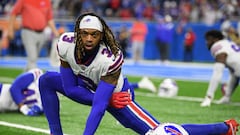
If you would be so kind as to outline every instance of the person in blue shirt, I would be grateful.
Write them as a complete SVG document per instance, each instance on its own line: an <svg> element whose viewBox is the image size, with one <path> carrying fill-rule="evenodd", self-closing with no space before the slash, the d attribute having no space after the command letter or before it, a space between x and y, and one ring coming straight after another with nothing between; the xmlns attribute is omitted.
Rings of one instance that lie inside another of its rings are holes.
<svg viewBox="0 0 240 135"><path fill-rule="evenodd" d="M174 24L172 22L172 17L169 15L167 15L162 18L160 16L157 20L158 22L156 26L157 35L156 36L156 44L159 50L160 56L160 58L161 62L166 63L164 64L168 63L169 59L169 50L170 45L173 40L174 28Z"/></svg>

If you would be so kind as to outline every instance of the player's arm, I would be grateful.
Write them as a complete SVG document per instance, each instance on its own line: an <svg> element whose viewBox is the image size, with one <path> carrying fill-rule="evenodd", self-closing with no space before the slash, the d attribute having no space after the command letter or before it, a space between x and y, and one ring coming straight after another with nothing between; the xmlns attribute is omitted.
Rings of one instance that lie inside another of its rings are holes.
<svg viewBox="0 0 240 135"><path fill-rule="evenodd" d="M75 75L67 62L61 60L60 73L61 73L64 86L64 90L67 96L73 100L83 104L90 105L92 104L94 94L91 91L84 87L84 85L83 81L81 82L80 83L80 79ZM111 102L111 106L117 108L122 108L126 106L130 100L131 98L130 94L126 92L117 92L112 95L111 99L115 101L113 102Z"/></svg>
<svg viewBox="0 0 240 135"><path fill-rule="evenodd" d="M33 73L31 73L27 72L27 73L22 74L17 77L12 84L11 89L10 87L10 92L12 97L16 104L20 107L23 105L24 101L22 94L23 94L23 90L27 88L29 85L30 84L34 81L34 77Z"/></svg>
<svg viewBox="0 0 240 135"><path fill-rule="evenodd" d="M79 80L78 78L73 72L69 64L66 62L62 60L61 61L60 71L62 78L64 90L66 95L73 100L83 104L90 105L92 104L93 96L94 96L92 92L85 88L84 89L83 82L79 84Z"/></svg>
<svg viewBox="0 0 240 135"><path fill-rule="evenodd" d="M94 134L100 122L101 121L106 109L109 104L109 101L115 88L118 81L119 76L121 72L121 70L117 71L112 74L111 74L104 76L101 77L101 81L99 82L93 101L93 103L91 111L88 117L84 133L84 135L90 135Z"/></svg>
<svg viewBox="0 0 240 135"><path fill-rule="evenodd" d="M216 90L220 81L222 77L225 66L225 62L227 57L227 54L225 53L221 53L217 55L215 59L215 62L213 68L213 73L211 78L210 81L208 88L208 91L211 92Z"/></svg>

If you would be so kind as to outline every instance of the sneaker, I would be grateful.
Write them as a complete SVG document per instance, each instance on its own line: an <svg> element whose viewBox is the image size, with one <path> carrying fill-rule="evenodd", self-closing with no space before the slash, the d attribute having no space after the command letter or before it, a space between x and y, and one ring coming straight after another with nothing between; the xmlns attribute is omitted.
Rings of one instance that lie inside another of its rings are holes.
<svg viewBox="0 0 240 135"><path fill-rule="evenodd" d="M143 77L141 81L138 83L140 89L141 88L146 89L151 91L152 92L156 92L156 88L151 80L147 77Z"/></svg>
<svg viewBox="0 0 240 135"><path fill-rule="evenodd" d="M208 96L206 96L202 103L199 105L202 107L209 107L211 105L212 99Z"/></svg>
<svg viewBox="0 0 240 135"><path fill-rule="evenodd" d="M226 104L230 102L230 97L226 96L223 96L223 97L215 103L220 104Z"/></svg>
<svg viewBox="0 0 240 135"><path fill-rule="evenodd" d="M227 133L222 135L237 135L237 134L239 123L237 123L237 121L233 119L228 119L230 120L226 120L225 123L226 124L229 126L229 129Z"/></svg>

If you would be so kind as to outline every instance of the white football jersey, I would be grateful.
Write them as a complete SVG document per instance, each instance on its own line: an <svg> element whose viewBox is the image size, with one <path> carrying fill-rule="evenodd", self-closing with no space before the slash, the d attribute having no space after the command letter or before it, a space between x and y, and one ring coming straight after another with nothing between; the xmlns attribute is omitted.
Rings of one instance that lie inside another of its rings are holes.
<svg viewBox="0 0 240 135"><path fill-rule="evenodd" d="M34 104L39 106L42 110L42 105L41 100L38 83L39 81L39 77L43 74L42 70L38 69L33 69L27 72L28 73L32 73L34 77L34 79L32 83L28 85L28 87L24 89L24 91L28 90L32 91L32 94L27 95L25 99L25 101L30 101L29 103L25 103L30 107ZM10 89L13 84L3 84L1 89L0 98L0 112L9 111L19 110L17 105L14 101L11 95L10 90ZM20 77L25 75L23 74L21 74L19 79L22 78ZM25 83L23 80L21 83ZM35 102L30 102L33 101Z"/></svg>
<svg viewBox="0 0 240 135"><path fill-rule="evenodd" d="M212 46L210 51L214 58L219 54L224 53L228 54L227 55L226 63L226 67L227 67L232 71L235 76L240 77L240 46L236 45L234 42L224 39L225 40L221 40L213 44L213 46Z"/></svg>
<svg viewBox="0 0 240 135"><path fill-rule="evenodd" d="M18 107L14 101L13 101L10 91L11 84L3 84L1 89L0 100L0 112L9 111L13 111L18 109Z"/></svg>
<svg viewBox="0 0 240 135"><path fill-rule="evenodd" d="M103 76L113 73L118 70L120 69L124 59L122 54L119 50L119 55L116 57L112 54L108 48L102 43L95 57L91 63L87 66L83 64L78 64L75 55L75 46L76 46L74 42L74 33L72 32L63 33L59 40L58 45L58 52L61 59L62 60L68 62L72 69L75 75L79 76L84 82L86 84L87 88L93 91L95 91L102 75ZM122 73L118 79L118 83L114 91L114 92L118 92L122 90L124 79Z"/></svg>

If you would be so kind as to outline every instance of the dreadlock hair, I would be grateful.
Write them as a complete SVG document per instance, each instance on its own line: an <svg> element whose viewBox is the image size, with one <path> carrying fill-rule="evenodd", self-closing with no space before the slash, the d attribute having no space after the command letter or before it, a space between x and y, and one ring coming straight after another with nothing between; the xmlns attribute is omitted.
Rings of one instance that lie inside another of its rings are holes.
<svg viewBox="0 0 240 135"><path fill-rule="evenodd" d="M75 25L74 31L75 43L78 48L79 49L77 54L79 59L82 59L84 55L85 54L82 40L80 34L80 29L79 27L80 23L84 16L90 15L93 16L97 17L100 21L103 27L102 34L103 34L102 43L103 41L108 49L109 47L111 51L114 56L117 56L118 54L118 52L121 48L117 41L116 41L114 36L112 32L104 20L99 16L91 12L86 12L88 13L81 14L77 19Z"/></svg>
<svg viewBox="0 0 240 135"><path fill-rule="evenodd" d="M224 39L224 37L221 31L217 30L210 30L206 32L205 37L205 38L210 37L212 37L220 40Z"/></svg>

